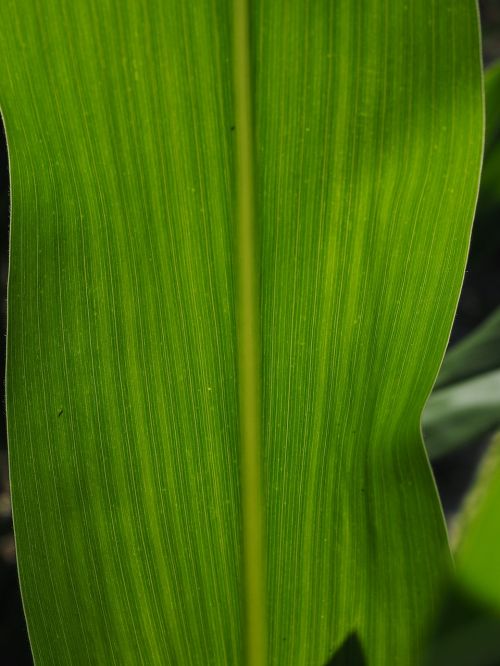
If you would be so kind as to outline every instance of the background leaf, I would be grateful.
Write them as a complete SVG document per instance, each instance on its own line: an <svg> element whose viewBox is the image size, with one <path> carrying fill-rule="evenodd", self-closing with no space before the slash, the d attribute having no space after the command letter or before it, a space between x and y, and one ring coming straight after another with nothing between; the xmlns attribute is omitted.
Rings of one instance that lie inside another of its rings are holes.
<svg viewBox="0 0 500 666"><path fill-rule="evenodd" d="M500 370L494 370L434 392L427 402L422 421L422 425L427 448L431 458L436 458L492 432L500 426Z"/></svg>
<svg viewBox="0 0 500 666"><path fill-rule="evenodd" d="M22 588L33 649L38 663L240 664L250 629L244 606L252 592L242 575L240 485L248 470L240 470L238 402L248 405L237 354L237 316L241 303L234 286L242 248L235 235L235 182L246 162L233 156L235 125L231 4L199 0L192 3L122 1L6 0L0 4L0 93L11 159L12 214L7 397L15 526ZM251 3L251 106L255 113L255 232L260 248L248 270L261 278L262 398L261 434L264 504L255 503L250 514L265 516L265 609L269 664L325 664L353 634L368 664L415 663L449 557L442 515L419 432L420 415L444 352L463 274L481 159L482 112L480 61L476 8L473 0L418 0L407 5L369 0L361 11L350 1L310 2Z"/></svg>
<svg viewBox="0 0 500 666"><path fill-rule="evenodd" d="M500 509L500 435L496 435L483 460L476 480L467 498L455 525L457 578L474 597L500 613L500 582L498 578L498 562L500 555L500 531L498 521Z"/></svg>
<svg viewBox="0 0 500 666"><path fill-rule="evenodd" d="M431 666L450 663L459 666L492 666L500 661L500 587L498 583L498 562L500 555L500 531L498 523L500 508L500 436L496 435L482 461L473 485L452 525L452 537L456 559L456 567L454 579L446 597L425 663Z"/></svg>
<svg viewBox="0 0 500 666"><path fill-rule="evenodd" d="M494 666L500 662L500 613L496 613L476 596L455 581L445 598L437 627L424 662L425 666L441 666L451 664L455 666Z"/></svg>
<svg viewBox="0 0 500 666"><path fill-rule="evenodd" d="M500 369L500 308L493 313L476 329L472 333L452 347L447 351L434 388L434 393L438 390L461 381L474 378L480 374Z"/></svg>

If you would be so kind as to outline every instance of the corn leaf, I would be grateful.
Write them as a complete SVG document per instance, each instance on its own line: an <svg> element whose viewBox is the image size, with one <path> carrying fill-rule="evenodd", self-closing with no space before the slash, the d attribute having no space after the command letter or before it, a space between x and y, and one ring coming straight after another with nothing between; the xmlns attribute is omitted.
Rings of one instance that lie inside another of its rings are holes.
<svg viewBox="0 0 500 666"><path fill-rule="evenodd" d="M427 451L431 459L437 458L493 432L500 427L500 309L494 312L486 321L469 335L450 349L446 354L433 391L425 407L422 418L422 427Z"/></svg>
<svg viewBox="0 0 500 666"><path fill-rule="evenodd" d="M457 384L465 380L474 378L485 373L500 369L500 308L497 308L485 321L462 340L456 344L447 351L434 388L434 392L448 386Z"/></svg>
<svg viewBox="0 0 500 666"><path fill-rule="evenodd" d="M496 434L482 460L476 477L460 511L451 524L451 536L455 554L455 574L444 604L424 664L428 666L440 666L447 663L456 666L490 666L500 662L500 586L498 576L498 564L500 557L500 532L498 518L500 511L500 435Z"/></svg>
<svg viewBox="0 0 500 666"><path fill-rule="evenodd" d="M424 438L429 456L435 458L450 452L492 432L500 426L500 400L498 388L500 380L500 308L495 311L475 330L447 351L432 393L425 407L422 420ZM470 258L472 272L480 270L477 265L489 261L494 265L494 257L500 246L498 218L500 196L500 63L485 70L486 129L485 136L485 151L480 190L474 230L477 251Z"/></svg>
<svg viewBox="0 0 500 666"><path fill-rule="evenodd" d="M442 515L420 434L419 418L444 352L462 280L478 184L482 142L482 89L477 14L474 0L416 0L411 3L277 0L273 2L140 0L4 0L0 5L0 97L10 153L12 208L8 346L7 403L14 516L21 585L34 656L39 664L235 664L416 663L450 555Z"/></svg>
<svg viewBox="0 0 500 666"><path fill-rule="evenodd" d="M433 393L427 402L422 421L423 433L430 458L437 458L456 449L493 432L500 426L500 370L494 370L465 381L457 383Z"/></svg>
<svg viewBox="0 0 500 666"><path fill-rule="evenodd" d="M498 575L498 564L500 557L500 532L498 518L500 511L500 437L498 433L493 439L482 461L475 479L460 511L451 526L451 535L455 553L456 566L454 580L448 592L425 662L429 666L440 666L445 663L460 666L490 666L500 662L500 585Z"/></svg>
<svg viewBox="0 0 500 666"><path fill-rule="evenodd" d="M491 666L500 663L500 617L498 613L462 586L455 582L447 595L433 639L430 645L423 666L441 666L445 665L462 666Z"/></svg>
<svg viewBox="0 0 500 666"><path fill-rule="evenodd" d="M500 508L500 435L497 434L482 462L478 475L455 525L455 551L457 567L457 579L474 598L483 602L498 614L500 610L500 581L498 575L498 564L500 556L500 532L498 520Z"/></svg>

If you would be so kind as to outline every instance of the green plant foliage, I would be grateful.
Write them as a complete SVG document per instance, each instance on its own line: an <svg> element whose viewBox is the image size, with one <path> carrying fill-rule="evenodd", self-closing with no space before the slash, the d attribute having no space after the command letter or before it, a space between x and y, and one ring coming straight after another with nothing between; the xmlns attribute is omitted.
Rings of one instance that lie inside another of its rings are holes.
<svg viewBox="0 0 500 666"><path fill-rule="evenodd" d="M500 435L497 435L493 440L480 468L478 476L455 526L457 579L472 595L500 613L500 580L498 574L498 564L500 557L500 531L499 526L500 504Z"/></svg>
<svg viewBox="0 0 500 666"><path fill-rule="evenodd" d="M451 348L446 354L435 385L434 390L458 383L465 380L474 378L481 374L500 369L500 307L479 326L473 332Z"/></svg>
<svg viewBox="0 0 500 666"><path fill-rule="evenodd" d="M431 458L436 458L488 434L500 426L500 308L492 313L484 323L457 344L447 351L433 391L423 412L422 425L427 450ZM495 262L495 254L500 246L498 215L500 203L500 63L488 69L485 76L486 122L485 153L474 233L476 242L476 256L471 256L472 270L477 273L481 270L477 264Z"/></svg>
<svg viewBox="0 0 500 666"><path fill-rule="evenodd" d="M427 449L431 458L436 458L488 434L500 427L500 370L494 370L434 392L428 400L422 419L422 426Z"/></svg>
<svg viewBox="0 0 500 666"><path fill-rule="evenodd" d="M264 664L323 665L357 653L370 665L414 664L450 558L442 514L419 431L420 415L442 359L462 280L479 177L483 123L480 53L474 0L416 0L407 3L367 0L361 8L350 0L250 2L146 0L4 0L0 5L0 98L9 144L12 196L7 395L14 514L21 584L32 646L38 664Z"/></svg>
<svg viewBox="0 0 500 666"><path fill-rule="evenodd" d="M427 653L426 666L440 666L447 663L456 666L491 666L500 662L500 585L498 577L498 563L500 559L500 532L498 518L500 514L500 433L493 438L482 461L475 480L463 506L451 526L451 535L455 553L455 574L444 604Z"/></svg>
<svg viewBox="0 0 500 666"><path fill-rule="evenodd" d="M487 605L458 584L454 584L449 590L424 662L424 666L492 666L500 663L500 615L496 613Z"/></svg>

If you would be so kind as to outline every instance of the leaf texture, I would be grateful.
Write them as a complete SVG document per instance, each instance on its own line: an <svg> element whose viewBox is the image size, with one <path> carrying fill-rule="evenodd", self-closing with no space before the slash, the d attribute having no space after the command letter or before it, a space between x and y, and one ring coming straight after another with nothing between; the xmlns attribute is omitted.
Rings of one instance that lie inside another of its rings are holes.
<svg viewBox="0 0 500 666"><path fill-rule="evenodd" d="M120 0L4 0L0 5L0 100L9 144L12 196L7 395L13 503L21 585L34 655L38 664L326 664L351 639L369 664L415 664L450 556L442 514L421 439L419 418L444 352L462 280L477 190L482 146L482 89L477 14L474 0L416 0L410 3L278 0L247 5L248 69L235 68L235 29L241 9L226 1ZM250 337L242 319L241 262L246 251L240 234L245 188L236 187L249 158L234 150L244 130L254 151L251 232L256 244L246 275L257 288L257 327ZM264 551L251 576L244 548L249 542L249 521L255 521ZM242 445L253 422L258 475L251 478ZM261 364L255 391L244 379L245 355L257 341L249 365ZM259 635L263 648L252 657L250 647ZM249 401L260 395L262 408L252 412ZM263 617L258 633L250 618Z"/></svg>

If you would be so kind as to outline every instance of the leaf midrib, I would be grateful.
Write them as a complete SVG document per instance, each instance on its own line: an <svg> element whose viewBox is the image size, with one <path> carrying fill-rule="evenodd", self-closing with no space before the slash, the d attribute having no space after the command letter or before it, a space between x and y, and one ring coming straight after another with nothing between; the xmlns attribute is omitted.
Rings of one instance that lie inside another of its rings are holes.
<svg viewBox="0 0 500 666"><path fill-rule="evenodd" d="M265 577L264 514L262 492L261 447L262 420L261 403L262 384L258 255L256 238L254 137L252 111L252 84L250 56L250 0L233 0L233 45L236 160L236 295L238 392L239 396L240 462L243 550L243 595L245 663L249 666L264 666L267 662L267 642Z"/></svg>

